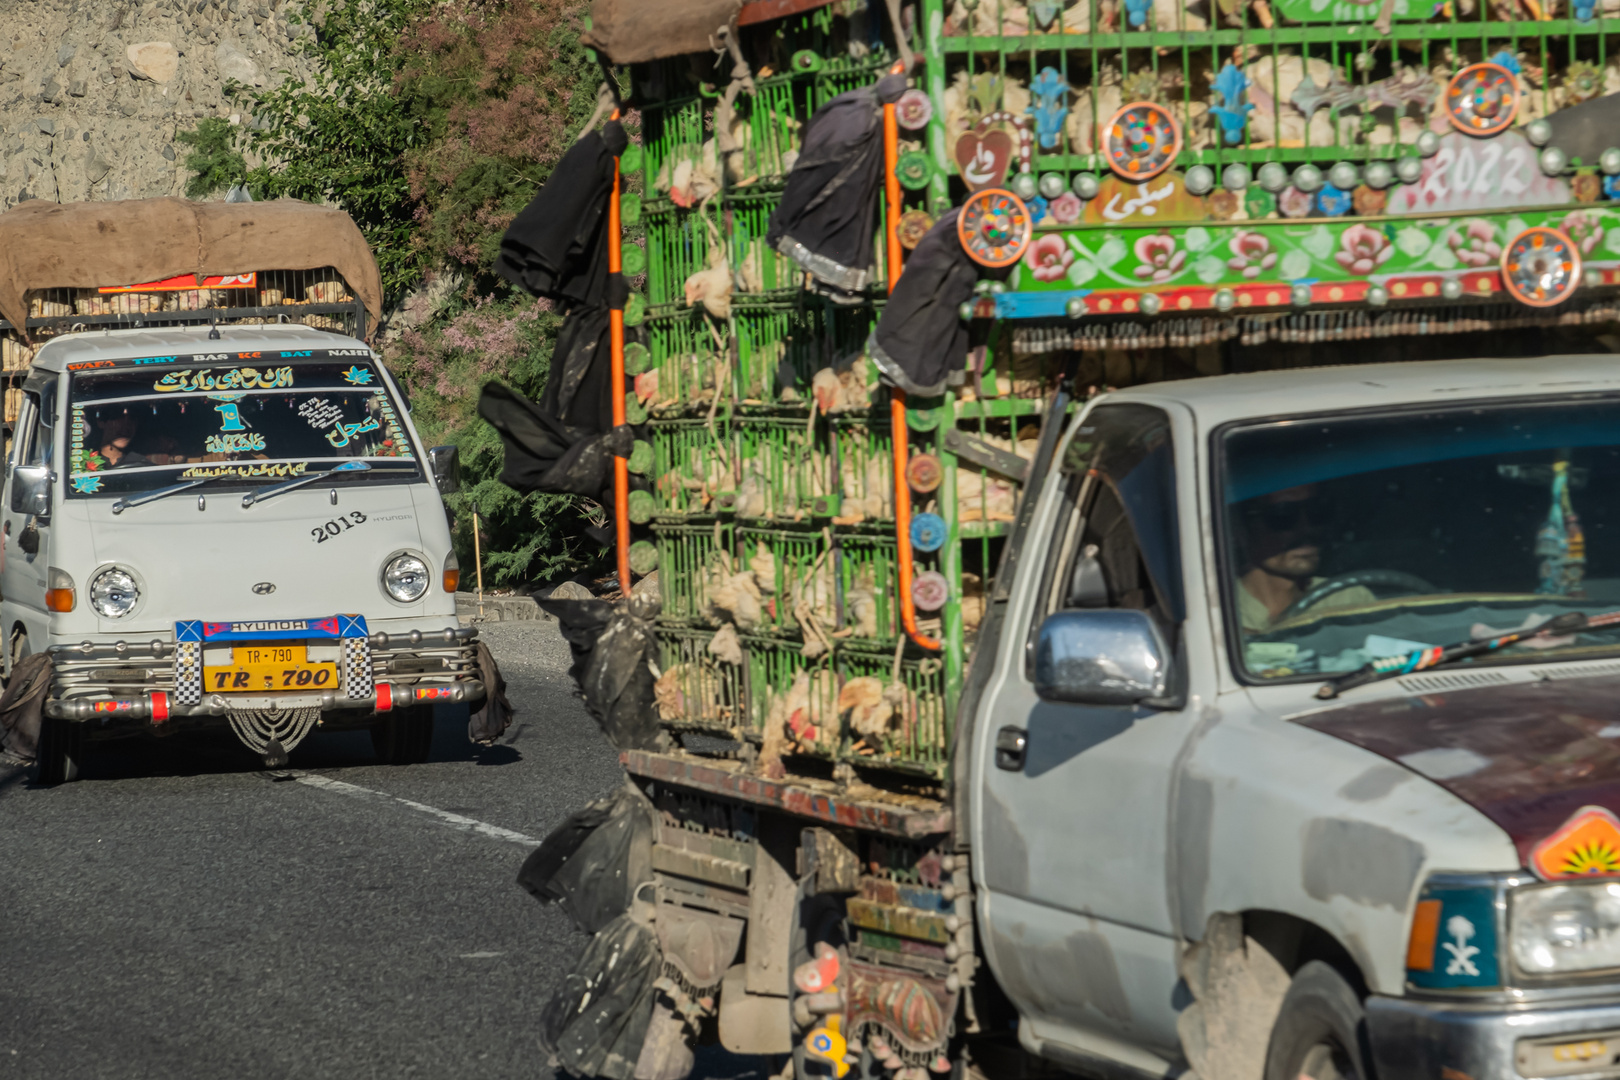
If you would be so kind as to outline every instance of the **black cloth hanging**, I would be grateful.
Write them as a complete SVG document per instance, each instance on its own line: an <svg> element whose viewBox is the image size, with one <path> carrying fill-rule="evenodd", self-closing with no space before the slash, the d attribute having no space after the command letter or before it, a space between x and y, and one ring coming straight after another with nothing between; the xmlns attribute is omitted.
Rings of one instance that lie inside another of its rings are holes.
<svg viewBox="0 0 1620 1080"><path fill-rule="evenodd" d="M500 481L518 491L585 495L611 507L612 462L615 455L629 457L634 443L634 431L627 425L584 437L559 422L556 417L518 392L494 381L483 386L477 412L498 431L506 452Z"/></svg>
<svg viewBox="0 0 1620 1080"><path fill-rule="evenodd" d="M969 334L966 323L960 318L959 306L972 297L975 284L982 277L999 276L971 260L957 236L958 207L944 214L918 244L908 260L868 341L868 353L887 381L910 394L927 397L943 393L951 379L963 375Z"/></svg>
<svg viewBox="0 0 1620 1080"><path fill-rule="evenodd" d="M804 128L800 154L788 176L781 200L768 222L767 243L837 295L861 292L870 282L873 242L884 164L882 106L896 102L907 88L904 75L888 75L873 85L841 94L816 111Z"/></svg>
<svg viewBox="0 0 1620 1080"><path fill-rule="evenodd" d="M616 749L667 750L669 738L659 729L655 704L655 680L648 661L656 662L659 648L653 625L660 603L650 597L633 596L621 601L536 599L541 608L558 619L563 636L570 644L573 660L570 671L588 708Z"/></svg>
<svg viewBox="0 0 1620 1080"><path fill-rule="evenodd" d="M602 306L608 303L608 277L606 245L607 206L613 185L615 160L629 144L627 136L618 121L609 121L600 132L585 133L563 156L538 194L517 216L503 236L495 268L502 277L535 296L566 302Z"/></svg>

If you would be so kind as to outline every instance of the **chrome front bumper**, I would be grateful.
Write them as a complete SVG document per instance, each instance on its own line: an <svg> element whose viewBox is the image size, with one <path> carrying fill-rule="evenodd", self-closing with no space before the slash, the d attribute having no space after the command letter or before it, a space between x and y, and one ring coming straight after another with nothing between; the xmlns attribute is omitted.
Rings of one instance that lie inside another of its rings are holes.
<svg viewBox="0 0 1620 1080"><path fill-rule="evenodd" d="M478 703L487 694L476 665L476 628L448 627L439 631L375 632L368 636L372 690L352 697L335 689L275 694L204 694L196 704L175 703L175 642L159 639L142 642L86 642L50 647L54 668L51 690L43 710L47 716L79 721L94 721L99 729L117 728L132 735L138 728L156 728L174 718L223 716L233 709L285 709L318 707L323 711L368 714L418 704Z"/></svg>
<svg viewBox="0 0 1620 1080"><path fill-rule="evenodd" d="M1620 992L1606 995L1526 1004L1480 1004L1372 996L1366 1000L1367 1025L1379 1080L1536 1080L1543 1078L1581 1080L1620 1077L1620 1037ZM1549 1066L1550 1043L1565 1048L1560 1064Z"/></svg>

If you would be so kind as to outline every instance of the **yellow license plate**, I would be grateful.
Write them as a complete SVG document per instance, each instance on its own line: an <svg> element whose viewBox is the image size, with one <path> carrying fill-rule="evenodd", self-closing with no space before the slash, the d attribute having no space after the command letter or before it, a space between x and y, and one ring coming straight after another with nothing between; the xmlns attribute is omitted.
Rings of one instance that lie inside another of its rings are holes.
<svg viewBox="0 0 1620 1080"><path fill-rule="evenodd" d="M305 645L257 645L233 647L231 665L204 666L204 686L208 692L273 693L336 688L339 684L337 664L332 662L309 661Z"/></svg>

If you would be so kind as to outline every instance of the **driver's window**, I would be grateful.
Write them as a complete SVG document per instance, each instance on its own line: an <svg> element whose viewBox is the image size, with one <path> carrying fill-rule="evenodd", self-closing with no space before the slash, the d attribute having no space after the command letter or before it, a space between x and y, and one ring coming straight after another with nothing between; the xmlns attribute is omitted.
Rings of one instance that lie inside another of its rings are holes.
<svg viewBox="0 0 1620 1080"><path fill-rule="evenodd" d="M34 457L35 449L39 441L38 437L39 395L33 392L25 392L23 403L20 410L8 458L8 471L15 466L39 463Z"/></svg>
<svg viewBox="0 0 1620 1080"><path fill-rule="evenodd" d="M43 388L37 396L30 393L36 407L36 423L31 437L26 463L32 465L51 465L54 457L55 411L55 385L51 384Z"/></svg>

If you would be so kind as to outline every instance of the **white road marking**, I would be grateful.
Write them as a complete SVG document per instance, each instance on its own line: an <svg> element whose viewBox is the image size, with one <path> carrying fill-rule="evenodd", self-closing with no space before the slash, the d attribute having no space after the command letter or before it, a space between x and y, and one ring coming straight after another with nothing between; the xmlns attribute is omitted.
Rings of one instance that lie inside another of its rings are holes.
<svg viewBox="0 0 1620 1080"><path fill-rule="evenodd" d="M542 841L521 833L410 800L327 777L308 773L294 772L293 777L298 783L348 796L397 803L409 808L429 815L441 824L462 831L477 834L492 839L516 843L528 847L538 847Z"/></svg>
<svg viewBox="0 0 1620 1080"><path fill-rule="evenodd" d="M504 952L492 951L481 951L465 954L460 954L460 958L469 959L476 959L495 958L504 955Z"/></svg>

